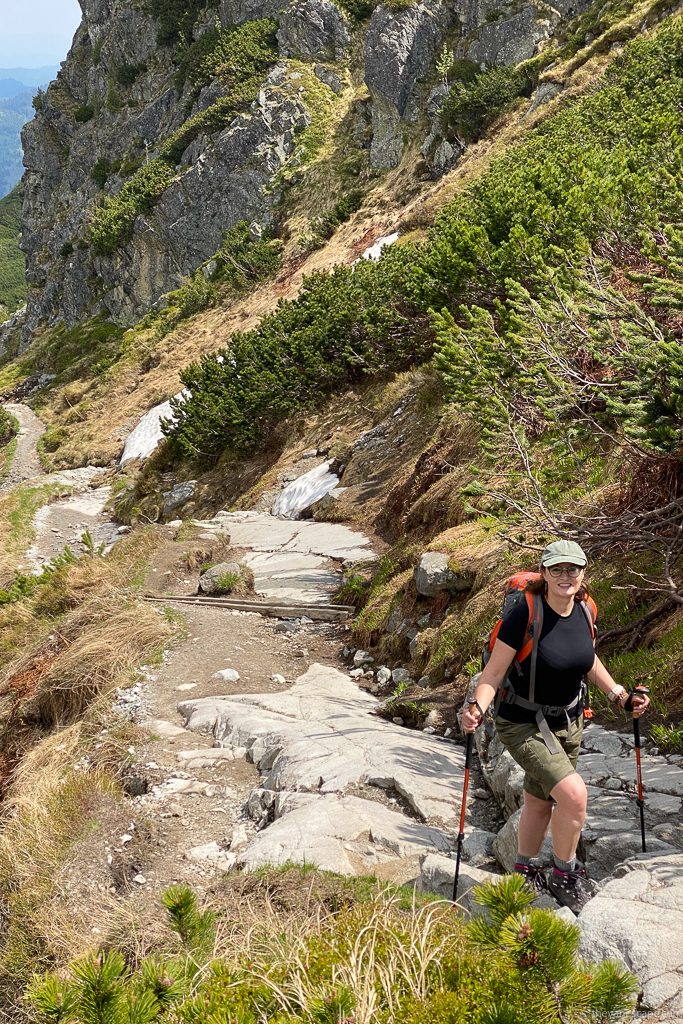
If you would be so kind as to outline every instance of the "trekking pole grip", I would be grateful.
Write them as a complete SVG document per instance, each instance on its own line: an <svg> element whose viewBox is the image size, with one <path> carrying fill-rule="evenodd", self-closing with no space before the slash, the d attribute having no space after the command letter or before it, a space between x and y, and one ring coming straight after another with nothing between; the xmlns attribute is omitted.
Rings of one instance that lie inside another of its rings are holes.
<svg viewBox="0 0 683 1024"><path fill-rule="evenodd" d="M484 720L484 715L479 705L478 700L474 697L468 699L468 710L471 714L476 709L482 717L482 723ZM467 736L468 740L466 748L466 769L469 769L472 749L472 745L469 741L469 737L473 737L474 733L468 733Z"/></svg>
<svg viewBox="0 0 683 1024"><path fill-rule="evenodd" d="M634 725L634 737L636 738L637 746L640 747L640 740L639 717L632 709L633 697L636 696L645 696L649 695L650 691L649 687L645 686L635 686L631 692L625 706L626 709L632 711L632 713Z"/></svg>

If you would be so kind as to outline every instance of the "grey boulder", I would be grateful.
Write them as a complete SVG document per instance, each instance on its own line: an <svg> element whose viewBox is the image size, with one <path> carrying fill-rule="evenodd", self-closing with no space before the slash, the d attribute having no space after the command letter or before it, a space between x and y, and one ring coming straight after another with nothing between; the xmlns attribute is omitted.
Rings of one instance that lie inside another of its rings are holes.
<svg viewBox="0 0 683 1024"><path fill-rule="evenodd" d="M239 681L240 677L239 673L235 669L227 668L229 669L220 670L213 674L211 678L221 681L233 683Z"/></svg>
<svg viewBox="0 0 683 1024"><path fill-rule="evenodd" d="M662 1019L678 1020L683 1010L683 852L638 856L625 864L623 877L611 879L583 909L578 919L581 930L581 954L596 963L608 958L616 959L636 973L642 984L641 1009L666 1011L672 1015Z"/></svg>
<svg viewBox="0 0 683 1024"><path fill-rule="evenodd" d="M558 20L557 16L540 18L537 9L528 5L509 18L485 23L478 31L474 40L469 43L466 52L467 58L477 63L492 66L517 64L532 57L540 43L549 37Z"/></svg>
<svg viewBox="0 0 683 1024"><path fill-rule="evenodd" d="M466 834L463 844L462 853L463 859L472 867L479 867L494 861L493 846L497 834L484 830L475 828Z"/></svg>
<svg viewBox="0 0 683 1024"><path fill-rule="evenodd" d="M471 574L457 572L450 568L448 555L437 552L427 552L422 555L419 565L414 569L415 584L419 594L430 597L435 597L443 590L447 590L453 593L462 592L472 589L474 578Z"/></svg>
<svg viewBox="0 0 683 1024"><path fill-rule="evenodd" d="M163 517L166 517L172 512L180 508L188 502L192 498L197 482L195 479L177 484L169 491L164 493Z"/></svg>
<svg viewBox="0 0 683 1024"><path fill-rule="evenodd" d="M326 85L337 95L341 93L343 89L343 85L340 76L330 69L318 63L314 68L314 74L319 81ZM337 496L339 496L339 492L343 492L346 488L337 488ZM326 496L321 500L325 501ZM329 494L334 495L334 491Z"/></svg>
<svg viewBox="0 0 683 1024"><path fill-rule="evenodd" d="M206 572L200 576L199 582L199 586L202 591L207 594L219 594L224 593L224 589L220 585L219 580L228 573L233 574L240 574L240 564L223 562L211 567Z"/></svg>

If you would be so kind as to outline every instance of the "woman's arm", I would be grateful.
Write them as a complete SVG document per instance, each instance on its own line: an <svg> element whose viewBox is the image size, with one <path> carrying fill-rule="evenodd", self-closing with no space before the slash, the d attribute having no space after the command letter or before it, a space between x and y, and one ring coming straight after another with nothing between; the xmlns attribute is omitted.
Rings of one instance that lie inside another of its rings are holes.
<svg viewBox="0 0 683 1024"><path fill-rule="evenodd" d="M621 685L616 683L604 665L596 655L592 668L588 673L589 680L608 696L609 700L623 708L629 696L628 692ZM649 698L645 695L636 694L633 698L632 705L632 712L637 718L644 712L649 703Z"/></svg>
<svg viewBox="0 0 683 1024"><path fill-rule="evenodd" d="M473 704L463 713L462 720L464 732L474 732L483 719L483 714L493 699L502 681L505 677L517 653L515 649L504 643L500 640L496 640L490 659L482 672L474 694L479 707Z"/></svg>

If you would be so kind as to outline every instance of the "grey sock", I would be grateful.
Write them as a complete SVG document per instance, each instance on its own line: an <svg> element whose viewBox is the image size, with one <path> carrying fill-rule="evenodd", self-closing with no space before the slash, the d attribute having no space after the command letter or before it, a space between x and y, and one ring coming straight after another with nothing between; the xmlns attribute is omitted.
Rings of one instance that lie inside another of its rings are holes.
<svg viewBox="0 0 683 1024"><path fill-rule="evenodd" d="M538 857L529 857L518 854L516 858L515 865L522 865L536 868L537 867L541 867L541 859Z"/></svg>
<svg viewBox="0 0 683 1024"><path fill-rule="evenodd" d="M560 859L555 855L553 855L554 867L558 872L567 873L575 870L576 864L576 858L574 857L569 861L564 861Z"/></svg>

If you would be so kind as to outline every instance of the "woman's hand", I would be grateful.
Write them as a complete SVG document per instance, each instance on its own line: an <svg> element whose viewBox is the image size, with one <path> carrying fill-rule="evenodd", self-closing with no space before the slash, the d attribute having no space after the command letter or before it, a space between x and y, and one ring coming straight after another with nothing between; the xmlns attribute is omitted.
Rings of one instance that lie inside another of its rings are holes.
<svg viewBox="0 0 683 1024"><path fill-rule="evenodd" d="M650 702L649 696L641 692L636 688L624 703L625 710L629 711L636 718L641 716L647 708ZM628 701L630 701L629 707L625 707Z"/></svg>
<svg viewBox="0 0 683 1024"><path fill-rule="evenodd" d="M635 717L639 717L644 713L650 702L647 688L643 687L637 687L630 693L621 686L617 684L607 693L608 699Z"/></svg>
<svg viewBox="0 0 683 1024"><path fill-rule="evenodd" d="M469 733L473 733L483 720L483 716L478 709L476 705L472 703L462 715L462 727L464 732Z"/></svg>

